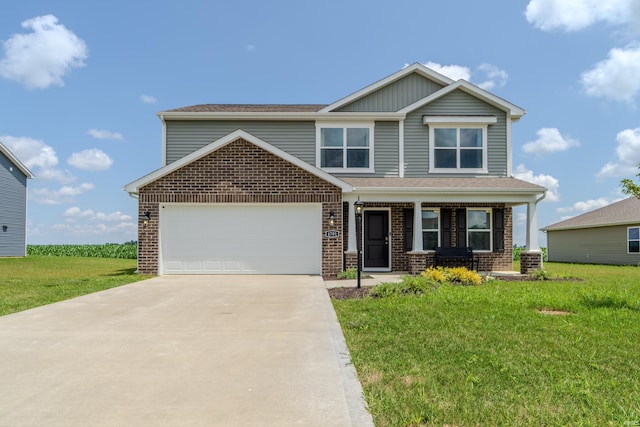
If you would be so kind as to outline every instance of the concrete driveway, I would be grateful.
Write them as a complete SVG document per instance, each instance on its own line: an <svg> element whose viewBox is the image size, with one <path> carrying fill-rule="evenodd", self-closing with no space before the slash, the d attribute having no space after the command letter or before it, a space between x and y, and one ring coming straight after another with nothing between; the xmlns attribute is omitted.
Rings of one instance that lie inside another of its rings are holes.
<svg viewBox="0 0 640 427"><path fill-rule="evenodd" d="M342 335L322 279L316 276L163 276L0 318L0 426L372 426Z"/></svg>

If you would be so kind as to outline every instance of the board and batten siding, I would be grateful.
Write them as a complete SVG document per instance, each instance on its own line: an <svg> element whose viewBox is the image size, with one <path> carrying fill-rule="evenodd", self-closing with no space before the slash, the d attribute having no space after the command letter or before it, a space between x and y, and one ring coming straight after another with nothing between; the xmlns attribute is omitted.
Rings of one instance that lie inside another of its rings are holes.
<svg viewBox="0 0 640 427"><path fill-rule="evenodd" d="M26 193L27 179L26 175L9 160L4 154L0 153L0 257L9 256L26 256ZM7 227L5 232L3 226Z"/></svg>
<svg viewBox="0 0 640 427"><path fill-rule="evenodd" d="M239 129L243 130L260 139L310 164L315 164L315 147L316 130L314 121L225 121L217 120L213 121L197 120L166 120L166 164L169 164Z"/></svg>
<svg viewBox="0 0 640 427"><path fill-rule="evenodd" d="M547 234L548 260L554 262L588 263L599 264L628 265L638 265L640 261L640 254L627 254L627 247L628 243L627 236L627 228L631 226L640 226L640 224L631 225L597 227L571 230L549 230Z"/></svg>
<svg viewBox="0 0 640 427"><path fill-rule="evenodd" d="M395 112L417 101L426 97L443 88L443 86L415 73L412 73L366 96L336 110L342 112Z"/></svg>
<svg viewBox="0 0 640 427"><path fill-rule="evenodd" d="M507 145L507 118L505 112L483 101L460 90L457 90L408 114L405 123L405 177L425 177L429 175L429 127L423 123L423 116L427 115L480 116L488 115L497 117L497 123L488 126L487 158L488 164L488 176L497 176L502 177L507 175L508 154ZM436 174L440 176L449 176L460 177L466 174Z"/></svg>

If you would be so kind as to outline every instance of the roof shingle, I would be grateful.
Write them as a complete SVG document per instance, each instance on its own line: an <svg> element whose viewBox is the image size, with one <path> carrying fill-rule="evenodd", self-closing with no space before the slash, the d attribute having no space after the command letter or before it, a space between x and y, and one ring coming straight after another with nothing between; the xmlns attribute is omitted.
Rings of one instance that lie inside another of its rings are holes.
<svg viewBox="0 0 640 427"><path fill-rule="evenodd" d="M281 112L285 113L300 112L317 112L327 105L313 104L200 104L198 105L193 105L165 111L168 112L227 112L231 113L248 112Z"/></svg>
<svg viewBox="0 0 640 427"><path fill-rule="evenodd" d="M640 199L635 197L631 197L586 213L542 228L543 231L549 231L567 229L585 228L606 226L624 224L640 223Z"/></svg>

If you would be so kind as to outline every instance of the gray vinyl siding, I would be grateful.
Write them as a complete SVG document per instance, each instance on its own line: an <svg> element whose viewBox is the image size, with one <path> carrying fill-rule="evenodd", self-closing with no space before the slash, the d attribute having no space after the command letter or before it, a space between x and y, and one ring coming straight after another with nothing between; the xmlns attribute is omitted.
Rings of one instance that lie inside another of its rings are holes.
<svg viewBox="0 0 640 427"><path fill-rule="evenodd" d="M398 122L376 122L374 130L374 165L375 173L361 174L348 173L350 174L331 173L333 175L339 177L399 177L399 126Z"/></svg>
<svg viewBox="0 0 640 427"><path fill-rule="evenodd" d="M240 129L310 164L315 164L315 122L311 121L307 122L291 121L282 122L268 121L173 121L167 120L166 125L166 164L171 163L235 131Z"/></svg>
<svg viewBox="0 0 640 427"><path fill-rule="evenodd" d="M587 229L565 230L547 231L548 260L554 262L588 263L599 264L630 265L638 265L640 261L640 254L627 254L627 227L632 226L640 226L640 224L619 226L597 227Z"/></svg>
<svg viewBox="0 0 640 427"><path fill-rule="evenodd" d="M488 126L488 143L487 150L488 172L487 176L506 176L508 159L507 146L507 118L505 112L460 90L457 90L408 114L405 123L405 177L424 177L429 176L429 127L423 124L423 115L474 115L478 116L489 115L497 117L497 123ZM467 176L464 174L454 174L449 176ZM447 176L443 173L436 176Z"/></svg>
<svg viewBox="0 0 640 427"><path fill-rule="evenodd" d="M9 256L25 256L26 252L26 188L27 178L4 154L0 153L0 257ZM3 231L3 226L7 226L7 232Z"/></svg>
<svg viewBox="0 0 640 427"><path fill-rule="evenodd" d="M340 108L335 111L348 112L395 112L419 100L424 98L441 89L443 86L432 81L415 73L411 73L403 78L384 87L377 91Z"/></svg>

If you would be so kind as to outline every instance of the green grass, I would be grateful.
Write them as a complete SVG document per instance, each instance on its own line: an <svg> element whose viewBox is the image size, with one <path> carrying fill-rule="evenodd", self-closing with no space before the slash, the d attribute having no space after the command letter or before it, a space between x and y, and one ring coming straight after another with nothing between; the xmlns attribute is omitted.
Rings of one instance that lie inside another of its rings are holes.
<svg viewBox="0 0 640 427"><path fill-rule="evenodd" d="M333 301L376 426L458 426L495 425L524 426L559 425L638 425L640 417L640 268L545 263L545 269L554 276L579 277L584 281L490 282L480 286L469 287L445 285L433 288L423 295L374 299ZM564 311L567 315L540 314L541 309Z"/></svg>
<svg viewBox="0 0 640 427"><path fill-rule="evenodd" d="M4 315L94 292L141 280L149 277L136 274L136 260L126 259L66 257L46 256L30 256L23 258L0 258L0 315Z"/></svg>

